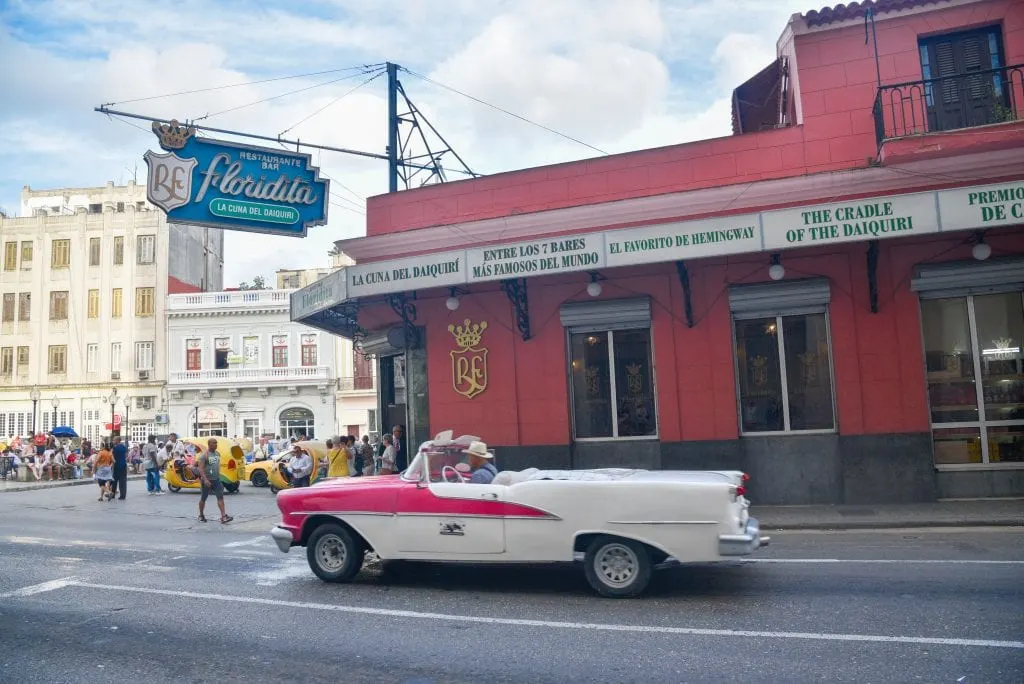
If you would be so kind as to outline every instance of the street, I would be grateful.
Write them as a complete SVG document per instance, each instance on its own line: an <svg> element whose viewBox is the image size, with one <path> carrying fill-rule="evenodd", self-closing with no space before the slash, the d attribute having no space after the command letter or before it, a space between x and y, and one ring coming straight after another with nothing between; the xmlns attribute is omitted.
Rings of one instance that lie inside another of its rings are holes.
<svg viewBox="0 0 1024 684"><path fill-rule="evenodd" d="M226 502L236 521L228 525L195 522L197 492L148 497L141 482L131 482L127 502L98 503L94 486L0 493L0 680L14 682L205 681L386 682L754 682L767 681L1024 682L1024 533L1020 527L828 532L772 532L773 544L752 562L671 569L657 574L647 595L637 600L603 600L592 595L578 567L481 567L370 563L352 585L327 585L312 577L301 548L281 555L266 533L276 517L273 495L246 485Z"/></svg>

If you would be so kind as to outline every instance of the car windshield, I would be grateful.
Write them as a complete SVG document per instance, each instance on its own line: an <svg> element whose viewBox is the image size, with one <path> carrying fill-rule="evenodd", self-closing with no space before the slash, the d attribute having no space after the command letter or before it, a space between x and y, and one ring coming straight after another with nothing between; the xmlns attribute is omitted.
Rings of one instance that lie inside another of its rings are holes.
<svg viewBox="0 0 1024 684"><path fill-rule="evenodd" d="M447 467L468 476L471 470L464 451L472 441L478 441L478 437L467 435L455 439L451 439L451 433L442 433L433 440L425 442L421 445L411 464L402 474L402 478L407 481L418 482L423 480L425 472L429 473L429 482L441 482L445 480L441 472Z"/></svg>

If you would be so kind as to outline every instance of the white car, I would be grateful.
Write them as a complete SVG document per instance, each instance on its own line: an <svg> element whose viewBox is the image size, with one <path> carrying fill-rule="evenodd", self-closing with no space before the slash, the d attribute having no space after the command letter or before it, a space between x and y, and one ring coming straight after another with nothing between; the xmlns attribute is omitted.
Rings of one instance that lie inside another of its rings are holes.
<svg viewBox="0 0 1024 684"><path fill-rule="evenodd" d="M464 436L454 440L448 431L423 444L408 469L399 475L333 479L305 488L282 491L276 499L283 518L270 534L285 553L293 546L305 546L310 569L324 581L346 582L360 571L366 552L372 550L383 560L450 561L464 563L537 563L582 561L588 583L601 595L613 597L635 596L644 590L654 569L682 563L722 561L750 554L769 542L748 512L743 473L732 471L654 471L623 469L564 471L525 470L500 472L490 484L470 483L464 451L478 437Z"/></svg>

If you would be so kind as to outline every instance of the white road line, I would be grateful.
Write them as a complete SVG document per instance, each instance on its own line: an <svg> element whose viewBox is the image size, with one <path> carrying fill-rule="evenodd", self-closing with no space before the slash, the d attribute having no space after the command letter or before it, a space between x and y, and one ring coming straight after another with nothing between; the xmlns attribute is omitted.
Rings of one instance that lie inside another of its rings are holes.
<svg viewBox="0 0 1024 684"><path fill-rule="evenodd" d="M269 540L269 535L261 535L261 536L241 541L237 541L224 544L222 546L226 548L231 548L249 546L255 546Z"/></svg>
<svg viewBox="0 0 1024 684"><path fill-rule="evenodd" d="M551 629L701 636L808 640L819 641L887 643L1000 648L1024 650L1024 641L857 634L769 631L763 630L738 630L589 623L458 615L367 607L292 601L256 597L193 592L179 590L124 586L86 582L58 580L65 584L36 590L32 593L70 586L103 590L226 602L412 619L545 628Z"/></svg>
<svg viewBox="0 0 1024 684"><path fill-rule="evenodd" d="M926 564L977 565L1024 565L1024 560L959 560L955 559L945 560L886 559L855 559L813 558L753 558L749 559L739 559L744 563L759 564L763 563L782 564Z"/></svg>
<svg viewBox="0 0 1024 684"><path fill-rule="evenodd" d="M75 577L66 577L20 588L16 590L2 594L0 594L0 598L19 598L26 597L59 589L72 585L74 582Z"/></svg>

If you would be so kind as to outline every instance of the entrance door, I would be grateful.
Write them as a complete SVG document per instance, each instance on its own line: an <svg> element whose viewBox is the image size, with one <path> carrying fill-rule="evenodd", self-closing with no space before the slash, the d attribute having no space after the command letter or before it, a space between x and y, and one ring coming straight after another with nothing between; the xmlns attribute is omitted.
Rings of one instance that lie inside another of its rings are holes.
<svg viewBox="0 0 1024 684"><path fill-rule="evenodd" d="M944 131L983 125L1003 121L1008 113L1008 86L1002 73L990 71L1004 67L1000 30L997 26L981 29L932 37L919 42L922 71L925 80L938 79L925 87L929 132Z"/></svg>
<svg viewBox="0 0 1024 684"><path fill-rule="evenodd" d="M383 356L379 358L378 378L380 382L381 434L391 434L393 426L400 425L406 428L407 420L405 370L405 358L404 354L393 356ZM404 470L408 465L408 432L406 429L406 438L401 446L399 461L396 466L399 471Z"/></svg>

